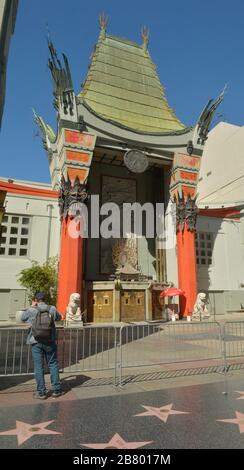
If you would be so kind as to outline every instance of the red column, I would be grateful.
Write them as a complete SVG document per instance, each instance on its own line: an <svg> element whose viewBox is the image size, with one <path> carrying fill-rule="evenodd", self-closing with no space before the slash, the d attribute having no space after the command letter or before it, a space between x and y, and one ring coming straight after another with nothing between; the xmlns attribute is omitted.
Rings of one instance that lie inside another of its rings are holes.
<svg viewBox="0 0 244 470"><path fill-rule="evenodd" d="M58 296L57 309L65 318L66 308L69 302L70 295L75 292L79 293L81 297L81 307L83 304L83 239L80 233L80 223L74 222L76 221L68 216L62 220L61 233L60 259L59 264Z"/></svg>
<svg viewBox="0 0 244 470"><path fill-rule="evenodd" d="M183 230L179 229L177 233L177 250L178 270L178 274L179 288L185 292L185 296L180 296L180 315L185 317L188 315L192 315L193 307L196 300L197 294L197 276L196 263L195 240L195 231L188 231L185 223Z"/></svg>

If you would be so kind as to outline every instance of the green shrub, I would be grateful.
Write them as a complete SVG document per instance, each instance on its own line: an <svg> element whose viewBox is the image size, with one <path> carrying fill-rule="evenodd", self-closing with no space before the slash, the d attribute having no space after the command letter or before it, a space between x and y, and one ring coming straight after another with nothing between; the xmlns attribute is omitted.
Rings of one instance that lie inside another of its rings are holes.
<svg viewBox="0 0 244 470"><path fill-rule="evenodd" d="M29 301L31 302L34 297L35 293L39 291L45 292L47 296L47 300L48 304L55 305L57 300L58 273L58 257L51 257L44 264L40 264L36 261L32 261L32 265L30 268L26 268L21 271L18 276L18 280L22 286L26 288Z"/></svg>

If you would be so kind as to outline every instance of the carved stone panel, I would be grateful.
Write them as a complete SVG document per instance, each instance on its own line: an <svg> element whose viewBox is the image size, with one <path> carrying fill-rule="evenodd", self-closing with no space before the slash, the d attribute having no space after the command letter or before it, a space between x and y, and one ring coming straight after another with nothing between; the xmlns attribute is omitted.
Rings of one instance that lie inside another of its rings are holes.
<svg viewBox="0 0 244 470"><path fill-rule="evenodd" d="M101 237L100 246L100 268L101 274L113 274L116 270L123 259L128 262L128 260L133 267L137 267L137 242L133 239L123 239L121 234L121 239L110 238L106 239ZM122 231L122 211L123 203L132 203L136 202L136 180L103 175L102 180L102 203L115 203L120 209L121 216L120 219L120 226ZM121 254L121 259L119 259L117 265L116 251L118 251L119 243L124 247L120 250Z"/></svg>

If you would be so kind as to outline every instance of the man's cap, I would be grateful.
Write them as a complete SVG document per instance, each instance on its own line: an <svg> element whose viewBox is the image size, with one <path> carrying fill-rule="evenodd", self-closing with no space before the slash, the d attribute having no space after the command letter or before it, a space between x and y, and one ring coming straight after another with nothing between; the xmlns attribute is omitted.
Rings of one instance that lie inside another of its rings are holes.
<svg viewBox="0 0 244 470"><path fill-rule="evenodd" d="M38 301L45 301L46 299L46 294L43 292L37 292L35 295L35 299Z"/></svg>

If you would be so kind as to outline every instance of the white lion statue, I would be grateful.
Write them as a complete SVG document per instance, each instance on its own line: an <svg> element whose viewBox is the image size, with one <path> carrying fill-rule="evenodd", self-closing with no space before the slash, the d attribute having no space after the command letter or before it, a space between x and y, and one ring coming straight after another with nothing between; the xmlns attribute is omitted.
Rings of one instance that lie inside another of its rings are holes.
<svg viewBox="0 0 244 470"><path fill-rule="evenodd" d="M80 294L78 293L72 293L70 296L69 303L66 310L66 320L65 318L66 324L67 324L75 322L78 322L83 324L83 320L81 311L80 306Z"/></svg>
<svg viewBox="0 0 244 470"><path fill-rule="evenodd" d="M200 318L209 318L210 316L209 312L207 308L207 302L208 304L207 295L204 293L199 293L197 296L197 298L195 304L193 308L193 312L192 316L193 320L195 317L196 319Z"/></svg>

